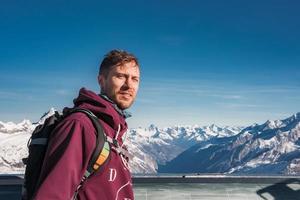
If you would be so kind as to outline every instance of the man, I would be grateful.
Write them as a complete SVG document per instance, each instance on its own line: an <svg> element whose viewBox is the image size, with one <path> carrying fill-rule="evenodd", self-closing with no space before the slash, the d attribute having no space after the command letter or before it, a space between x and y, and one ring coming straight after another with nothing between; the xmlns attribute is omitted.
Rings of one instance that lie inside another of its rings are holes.
<svg viewBox="0 0 300 200"><path fill-rule="evenodd" d="M127 160L111 149L110 158L101 169L84 181L82 185L80 184L95 146L95 129L90 119L84 113L76 112L67 117L55 128L48 147L40 176L41 184L35 195L35 199L45 200L49 199L58 200L62 199L65 200L74 198L79 199L96 200L134 200L132 188L131 175L127 164ZM74 99L74 108L82 108L90 111L99 118L100 123L106 135L116 140L119 146L123 146L122 136L127 131L127 124L125 120L127 114L124 110L130 107L134 101L139 87L140 75L138 60L134 55L121 50L111 50L105 57L101 63L98 78L98 82L101 88L101 94L98 95L84 88L80 90L78 98Z"/></svg>

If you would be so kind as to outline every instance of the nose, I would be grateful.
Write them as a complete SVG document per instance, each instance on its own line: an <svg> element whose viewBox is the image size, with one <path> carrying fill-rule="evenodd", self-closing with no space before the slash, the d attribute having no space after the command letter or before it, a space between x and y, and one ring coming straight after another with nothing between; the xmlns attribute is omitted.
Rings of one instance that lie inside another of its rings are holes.
<svg viewBox="0 0 300 200"><path fill-rule="evenodd" d="M132 88L132 81L130 81L130 78L126 78L121 88L123 90L127 90L131 88Z"/></svg>
<svg viewBox="0 0 300 200"><path fill-rule="evenodd" d="M127 78L126 78L125 82L124 86L125 85L129 88L133 88L133 82L131 78L129 77Z"/></svg>

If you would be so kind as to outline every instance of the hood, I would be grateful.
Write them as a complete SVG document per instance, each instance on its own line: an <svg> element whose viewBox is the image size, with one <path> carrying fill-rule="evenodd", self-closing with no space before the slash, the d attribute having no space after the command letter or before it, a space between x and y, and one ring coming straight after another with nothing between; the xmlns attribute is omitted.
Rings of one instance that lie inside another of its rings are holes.
<svg viewBox="0 0 300 200"><path fill-rule="evenodd" d="M114 129L115 133L119 131L119 137L123 137L122 136L127 129L127 124L125 120L125 116L123 115L122 111L117 110L117 108L115 104L92 91L88 90L84 88L81 88L79 92L79 96L73 100L74 104L74 107L77 107L87 109L94 113L98 118L102 120L107 124L113 129ZM120 126L120 130L119 130L119 126Z"/></svg>

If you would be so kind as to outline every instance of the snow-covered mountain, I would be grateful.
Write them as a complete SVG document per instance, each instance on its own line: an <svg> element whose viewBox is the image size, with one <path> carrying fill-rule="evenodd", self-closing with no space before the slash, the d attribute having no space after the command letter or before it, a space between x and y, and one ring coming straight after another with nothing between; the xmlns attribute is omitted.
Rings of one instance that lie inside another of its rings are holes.
<svg viewBox="0 0 300 200"><path fill-rule="evenodd" d="M31 131L32 125L32 123L28 120L23 120L23 121L17 124L13 123L14 122L9 122L5 123L0 121L0 133L9 134L13 134L17 132L27 132Z"/></svg>
<svg viewBox="0 0 300 200"><path fill-rule="evenodd" d="M42 116L38 122L32 123L28 120L24 120L20 123L16 124L12 122L7 122L5 123L0 121L0 173L24 173L24 165L21 159L28 156L27 144L31 134L37 125L44 123L45 119L54 114L55 110L56 109L52 108Z"/></svg>
<svg viewBox="0 0 300 200"><path fill-rule="evenodd" d="M209 140L200 142L187 150L165 165L160 165L158 171L172 173L176 172L217 173L255 174L300 174L300 112L288 118L283 120L268 121L260 125L256 124L243 129L238 135L221 138L213 138Z"/></svg>
<svg viewBox="0 0 300 200"><path fill-rule="evenodd" d="M163 128L161 129L151 124L148 128L144 128L130 129L127 133L126 143L131 154L134 155L133 159L130 163L130 167L134 173L157 173L158 164L164 164L174 158L182 152L198 142L212 138L230 136L235 135L240 132L241 128L239 127L219 127L215 125L201 127L199 126L178 126ZM0 122L0 169L1 173L20 173L24 172L24 166L21 159L28 155L27 148L27 144L32 132L37 125L44 123L46 118L54 114L55 110L56 109L52 108L44 114L38 122L32 124L28 119L18 124L11 122Z"/></svg>
<svg viewBox="0 0 300 200"><path fill-rule="evenodd" d="M54 108L50 108L50 110L49 111L44 113L40 118L38 122L34 123L36 125L44 124L45 120L49 117L55 114L55 111L59 112Z"/></svg>
<svg viewBox="0 0 300 200"><path fill-rule="evenodd" d="M220 127L216 125L204 126L177 126L162 128L151 125L147 128L141 128L131 129L125 134L124 138L130 152L134 156L130 164L133 173L182 172L206 172L243 173L271 173L300 174L300 113L289 118L282 120L268 121L261 125L256 124L243 129L242 127ZM50 111L45 113L37 123L31 123L28 119L17 124L10 122L5 123L0 121L0 173L24 173L24 166L21 159L27 156L27 142L32 132L37 125L44 123L44 120L56 111L52 108Z"/></svg>
<svg viewBox="0 0 300 200"><path fill-rule="evenodd" d="M157 173L158 164L164 164L171 160L190 147L201 141L204 141L212 138L216 138L235 135L241 131L242 127L219 127L215 125L201 127L196 125L194 126L178 126L163 128L159 128L152 124L147 128L131 129L128 134L128 138L124 144L127 144L132 155L134 155L133 162L131 163L131 167L135 173Z"/></svg>

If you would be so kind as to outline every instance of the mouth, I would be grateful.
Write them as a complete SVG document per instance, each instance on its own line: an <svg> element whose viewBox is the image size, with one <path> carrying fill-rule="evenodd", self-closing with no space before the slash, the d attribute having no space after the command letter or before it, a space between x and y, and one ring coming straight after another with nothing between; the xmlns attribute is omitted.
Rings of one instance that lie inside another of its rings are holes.
<svg viewBox="0 0 300 200"><path fill-rule="evenodd" d="M131 99L132 98L132 94L127 92L120 92L119 94L126 99Z"/></svg>

